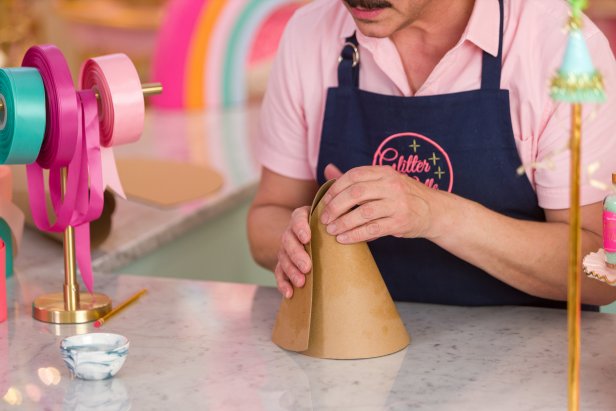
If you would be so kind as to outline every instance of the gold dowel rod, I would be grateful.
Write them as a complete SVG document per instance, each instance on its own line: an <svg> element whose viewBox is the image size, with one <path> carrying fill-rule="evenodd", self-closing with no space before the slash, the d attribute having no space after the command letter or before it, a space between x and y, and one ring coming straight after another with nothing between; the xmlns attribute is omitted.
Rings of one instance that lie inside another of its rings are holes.
<svg viewBox="0 0 616 411"><path fill-rule="evenodd" d="M75 238L75 234L73 226L68 226L64 233L64 257L65 279L62 293L45 294L37 297L32 304L33 317L40 321L56 324L78 324L93 321L103 316L111 310L111 300L105 294L92 293L80 294L79 287L76 277ZM63 197L66 190L66 184L68 168L61 168L61 193Z"/></svg>
<svg viewBox="0 0 616 411"><path fill-rule="evenodd" d="M143 83L142 86L142 91L145 97L146 96L161 94L163 91L163 87L161 83Z"/></svg>
<svg viewBox="0 0 616 411"><path fill-rule="evenodd" d="M143 83L142 86L142 91L144 95L144 96L148 96L160 94L163 92L163 87L161 83ZM3 102L4 101L0 100L0 112L4 111L5 107ZM97 98L99 97L98 91L96 94Z"/></svg>
<svg viewBox="0 0 616 411"><path fill-rule="evenodd" d="M161 94L163 90L163 87L161 83L143 83L142 86L142 92L144 96L149 96L159 94ZM96 89L95 94L95 95L97 99L101 97L99 93Z"/></svg>
<svg viewBox="0 0 616 411"><path fill-rule="evenodd" d="M64 293L64 303L66 311L76 311L79 307L79 286L76 279L75 252L75 241L74 230L72 226L68 226L64 232L64 266L65 270ZM65 167L61 169L61 193L64 195L66 188L67 175L68 169Z"/></svg>
<svg viewBox="0 0 616 411"><path fill-rule="evenodd" d="M581 132L582 110L582 104L572 104L572 125L570 145L571 156L570 193L569 265L568 278L568 355L569 359L568 370L568 397L569 411L579 411L579 404L580 354L581 350L580 324L581 320L581 278L579 270L581 255L581 236L580 203Z"/></svg>

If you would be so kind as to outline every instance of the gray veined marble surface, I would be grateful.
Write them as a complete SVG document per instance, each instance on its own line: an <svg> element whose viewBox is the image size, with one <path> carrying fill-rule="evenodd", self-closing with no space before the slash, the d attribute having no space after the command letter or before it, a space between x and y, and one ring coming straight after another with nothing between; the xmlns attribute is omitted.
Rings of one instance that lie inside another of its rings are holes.
<svg viewBox="0 0 616 411"><path fill-rule="evenodd" d="M518 307L470 308L404 303L397 305L412 338L411 346L401 352L381 358L352 361L320 360L282 350L270 342L270 335L280 299L275 289L248 285L128 276L103 276L97 288L120 302L144 286L150 290L137 303L108 322L100 331L122 334L130 339L131 349L123 368L113 379L102 381L72 380L59 352L60 341L64 336L95 331L91 324L59 326L37 322L29 315L32 298L58 281L47 273L19 272L8 284L10 296L9 320L0 326L0 409L39 410L306 410L566 410L567 356L566 311ZM581 410L616 410L616 315L584 312L582 320L583 342L581 377Z"/></svg>

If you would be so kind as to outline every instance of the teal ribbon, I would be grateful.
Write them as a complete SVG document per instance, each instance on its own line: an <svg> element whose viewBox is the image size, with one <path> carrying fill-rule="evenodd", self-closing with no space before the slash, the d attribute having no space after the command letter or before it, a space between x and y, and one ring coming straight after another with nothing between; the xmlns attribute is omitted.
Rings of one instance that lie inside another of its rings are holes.
<svg viewBox="0 0 616 411"><path fill-rule="evenodd" d="M8 278L13 275L13 242L12 233L10 228L7 223L4 219L0 218L0 238L4 241L5 245L6 257L5 256L6 277Z"/></svg>
<svg viewBox="0 0 616 411"><path fill-rule="evenodd" d="M0 113L0 164L29 164L34 162L38 157L44 136L46 124L46 110L45 91L41 76L36 68L8 68L0 69L0 97L6 106Z"/></svg>

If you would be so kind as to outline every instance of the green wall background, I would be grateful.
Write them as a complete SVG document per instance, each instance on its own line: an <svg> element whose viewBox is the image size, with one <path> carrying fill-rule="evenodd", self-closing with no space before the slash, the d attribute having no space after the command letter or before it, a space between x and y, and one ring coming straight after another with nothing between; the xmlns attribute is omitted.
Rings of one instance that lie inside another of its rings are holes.
<svg viewBox="0 0 616 411"><path fill-rule="evenodd" d="M116 272L137 275L246 283L271 286L275 285L273 274L254 263L250 254L246 231L246 219L249 206L249 201L199 226L177 239L157 249L153 252L127 265L116 270Z"/></svg>

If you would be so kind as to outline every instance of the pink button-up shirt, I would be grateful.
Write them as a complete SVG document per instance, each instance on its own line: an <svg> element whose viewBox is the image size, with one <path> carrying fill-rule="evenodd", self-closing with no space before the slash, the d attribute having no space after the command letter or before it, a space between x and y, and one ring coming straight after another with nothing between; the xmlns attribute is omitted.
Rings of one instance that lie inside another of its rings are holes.
<svg viewBox="0 0 616 411"><path fill-rule="evenodd" d="M366 37L358 31L352 18L340 0L315 0L295 13L284 33L270 78L261 113L261 132L257 155L263 166L282 175L299 179L315 179L326 99L327 87L336 87L338 58L345 39L357 30L361 58L360 89L388 95L407 96L412 95L397 49L391 40ZM569 208L569 153L567 146L570 133L570 105L553 103L549 95L549 83L562 60L567 39L566 26L569 9L565 0L504 0L504 38L501 88L510 90L511 115L516 146L530 182L537 194L540 206L547 209ZM581 187L582 203L589 204L602 200L606 193L591 184L591 179L610 184L612 172L616 172L616 94L616 65L607 38L586 18L584 33L595 66L604 76L607 98L606 104L585 106L582 139L583 182ZM499 26L499 0L476 0L469 23L459 42L442 59L415 95L435 95L480 89L483 50L495 56L498 50ZM599 167L589 178L587 169L595 162Z"/></svg>

